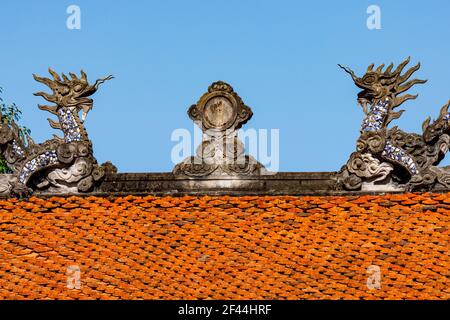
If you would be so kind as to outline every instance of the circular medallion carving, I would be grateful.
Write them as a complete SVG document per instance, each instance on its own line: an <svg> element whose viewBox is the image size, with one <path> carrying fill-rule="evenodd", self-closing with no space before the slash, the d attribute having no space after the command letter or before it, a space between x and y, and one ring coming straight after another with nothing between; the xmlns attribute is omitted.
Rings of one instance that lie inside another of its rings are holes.
<svg viewBox="0 0 450 320"><path fill-rule="evenodd" d="M213 129L217 129L221 130L229 128L234 122L236 117L236 112L234 107L230 100L222 96L216 96L207 101L204 108L204 120L207 127Z"/></svg>
<svg viewBox="0 0 450 320"><path fill-rule="evenodd" d="M201 128L203 133L201 145L197 148L196 156L187 158L176 166L173 171L175 175L184 175L196 177L200 177L212 175L248 175L259 174L264 167L255 160L244 153L244 146L238 137L238 130L252 115L251 109L243 103L242 99L235 93L230 85L222 81L218 81L209 86L207 93L203 94L196 104L192 105L188 111L189 117Z"/></svg>

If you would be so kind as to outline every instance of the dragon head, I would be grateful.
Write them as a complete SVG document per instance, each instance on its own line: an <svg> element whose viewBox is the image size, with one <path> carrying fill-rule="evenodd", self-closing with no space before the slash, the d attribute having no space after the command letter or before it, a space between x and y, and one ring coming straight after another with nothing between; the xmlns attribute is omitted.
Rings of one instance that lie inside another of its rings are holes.
<svg viewBox="0 0 450 320"><path fill-rule="evenodd" d="M401 104L410 99L415 99L417 95L406 94L402 96L399 95L406 91L416 84L422 84L426 82L426 80L415 79L407 81L415 71L417 71L420 67L420 63L412 67L403 74L401 73L410 60L409 57L404 61L393 71L392 70L394 66L392 62L383 72L384 64L380 65L374 71L374 64L371 64L367 69L366 73L361 77L356 76L354 72L349 68L339 65L337 65L350 74L354 82L362 91L358 93L358 102L367 114L367 105L374 105L380 100L388 98L390 101L390 110L401 105Z"/></svg>
<svg viewBox="0 0 450 320"><path fill-rule="evenodd" d="M113 78L111 75L107 77L99 79L92 85L88 84L86 72L81 71L81 76L79 79L74 73L69 73L71 80L64 74L60 76L55 72L49 68L49 72L52 76L54 80L47 78L38 76L33 74L35 80L48 86L52 90L52 94L48 94L43 92L39 92L35 93L36 96L40 96L50 102L56 104L52 106L39 105L39 109L48 111L54 114L57 114L60 108L67 108L78 115L80 111L82 111L81 122L84 122L88 113L93 108L93 100L88 97L96 92L100 84Z"/></svg>
<svg viewBox="0 0 450 320"><path fill-rule="evenodd" d="M423 122L422 127L423 131L423 135L424 141L428 143L439 137L444 134L449 134L450 124L450 115L448 109L450 105L450 100L441 108L440 112L439 117L431 123L431 118L429 117Z"/></svg>

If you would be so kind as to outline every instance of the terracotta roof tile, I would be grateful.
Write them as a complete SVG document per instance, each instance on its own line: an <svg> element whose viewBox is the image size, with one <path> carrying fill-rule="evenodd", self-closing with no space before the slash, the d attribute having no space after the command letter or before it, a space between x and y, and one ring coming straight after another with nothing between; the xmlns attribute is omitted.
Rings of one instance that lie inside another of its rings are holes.
<svg viewBox="0 0 450 320"><path fill-rule="evenodd" d="M450 299L450 256L449 252L450 194L412 194L314 197L262 196L233 197L229 196L137 197L61 197L0 200L0 299L303 299ZM381 289L367 288L367 267L378 266L381 272ZM81 288L67 288L69 266L76 266L81 272Z"/></svg>

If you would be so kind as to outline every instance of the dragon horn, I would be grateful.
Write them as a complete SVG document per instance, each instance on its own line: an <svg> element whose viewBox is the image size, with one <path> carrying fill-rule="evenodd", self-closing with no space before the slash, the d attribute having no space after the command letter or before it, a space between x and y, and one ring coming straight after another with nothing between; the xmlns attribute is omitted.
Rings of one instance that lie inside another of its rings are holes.
<svg viewBox="0 0 450 320"><path fill-rule="evenodd" d="M49 73L53 76L54 80L58 81L62 81L61 80L58 74L49 67L48 69Z"/></svg>
<svg viewBox="0 0 450 320"><path fill-rule="evenodd" d="M377 69L375 71L376 73L381 74L383 67L384 69L385 64L380 64L382 65L379 65Z"/></svg>
<svg viewBox="0 0 450 320"><path fill-rule="evenodd" d="M96 89L98 89L99 85L105 82L106 81L110 80L114 78L112 75L110 75L104 78L97 79L94 85L92 86Z"/></svg>
<svg viewBox="0 0 450 320"><path fill-rule="evenodd" d="M423 132L425 132L425 130L429 127L431 119L431 117L429 117L423 122L422 127Z"/></svg>
<svg viewBox="0 0 450 320"><path fill-rule="evenodd" d="M355 81L359 78L355 75L354 71L347 67L343 66L340 64L338 64L339 67L349 74L350 74L353 80Z"/></svg>
<svg viewBox="0 0 450 320"><path fill-rule="evenodd" d="M61 75L64 81L65 83L66 81L66 83L70 81L68 77L63 73Z"/></svg>
<svg viewBox="0 0 450 320"><path fill-rule="evenodd" d="M384 73L384 74L389 75L394 65L393 64L392 62L387 68Z"/></svg>
<svg viewBox="0 0 450 320"><path fill-rule="evenodd" d="M87 75L82 69L81 71L81 80L86 81L87 81Z"/></svg>
<svg viewBox="0 0 450 320"><path fill-rule="evenodd" d="M70 77L71 75L72 80L78 80L78 77L76 76L77 75L71 72L69 72Z"/></svg>
<svg viewBox="0 0 450 320"><path fill-rule="evenodd" d="M393 75L399 75L407 64L410 62L410 56L408 56L407 59L406 59L397 67L393 73Z"/></svg>
<svg viewBox="0 0 450 320"><path fill-rule="evenodd" d="M450 100L441 108L440 113L440 117L443 117L447 115L448 113L448 109L450 105Z"/></svg>

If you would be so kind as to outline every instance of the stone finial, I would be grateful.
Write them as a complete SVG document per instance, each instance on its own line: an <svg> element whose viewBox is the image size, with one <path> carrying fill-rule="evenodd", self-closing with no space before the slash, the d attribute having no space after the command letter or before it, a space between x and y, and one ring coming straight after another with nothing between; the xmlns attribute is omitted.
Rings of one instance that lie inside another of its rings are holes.
<svg viewBox="0 0 450 320"><path fill-rule="evenodd" d="M243 103L242 99L236 94L230 85L222 81L218 81L210 85L207 92L200 98L198 102L190 107L188 111L189 117L201 128L203 133L202 142L196 152L196 156L189 157L182 162L176 165L173 171L174 175L183 175L196 177L229 175L233 176L240 175L258 175L265 171L264 167L252 157L244 154L244 146L237 136L239 128L249 120L253 114L251 109Z"/></svg>

